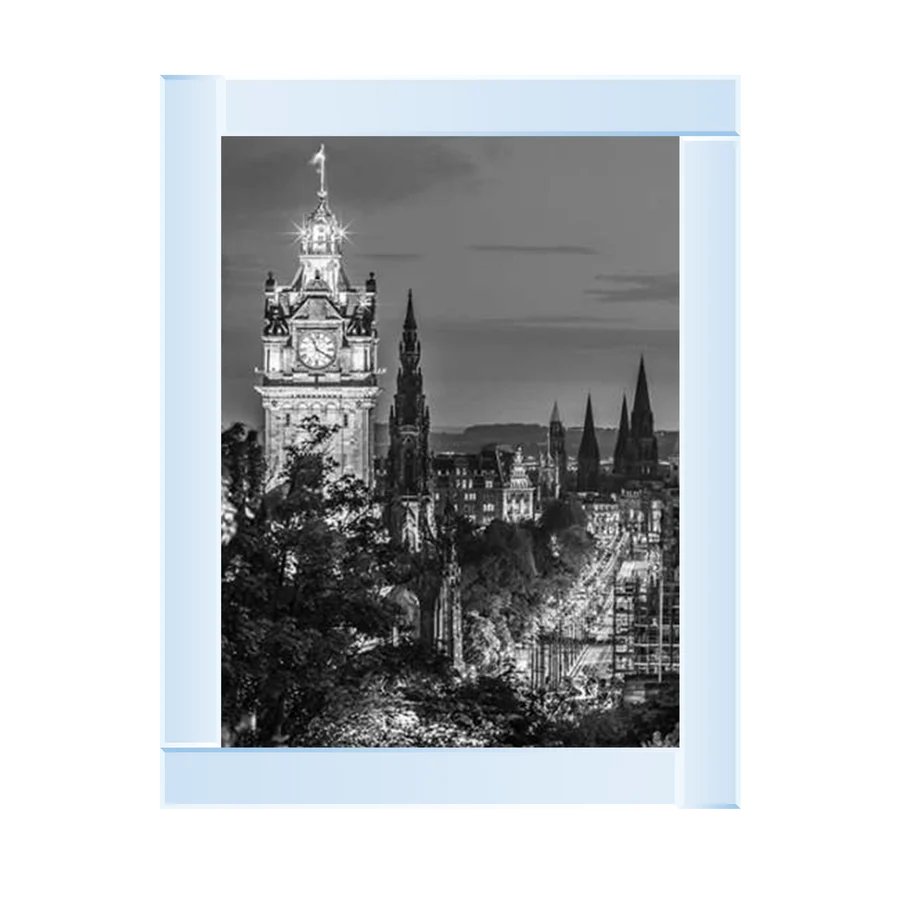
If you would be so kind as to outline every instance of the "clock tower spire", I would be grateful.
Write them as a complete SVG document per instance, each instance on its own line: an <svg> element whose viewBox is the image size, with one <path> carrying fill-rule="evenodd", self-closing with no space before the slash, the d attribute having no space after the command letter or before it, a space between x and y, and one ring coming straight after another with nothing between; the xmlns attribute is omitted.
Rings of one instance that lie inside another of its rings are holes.
<svg viewBox="0 0 900 900"><path fill-rule="evenodd" d="M262 378L257 388L263 401L266 456L270 479L283 478L288 447L302 447L307 436L304 424L311 416L334 431L327 450L337 464L337 475L353 475L369 485L373 484L374 408L379 392L377 358L378 335L375 320L377 290L374 272L363 284L353 284L344 266L343 246L349 232L330 208L325 173L325 150L324 143L310 161L316 168L319 183L316 207L293 226L298 249L298 266L291 280L282 283L270 272L264 286L263 365L257 372Z"/></svg>

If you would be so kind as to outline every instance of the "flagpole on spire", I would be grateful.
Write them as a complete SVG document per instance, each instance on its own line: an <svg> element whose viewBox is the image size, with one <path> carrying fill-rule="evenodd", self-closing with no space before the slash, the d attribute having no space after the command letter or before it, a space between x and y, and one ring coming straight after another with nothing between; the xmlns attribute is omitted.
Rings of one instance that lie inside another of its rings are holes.
<svg viewBox="0 0 900 900"><path fill-rule="evenodd" d="M310 160L310 164L315 165L320 178L320 188L318 193L319 199L324 199L327 195L325 172L325 166L326 158L324 144L323 142L316 153Z"/></svg>

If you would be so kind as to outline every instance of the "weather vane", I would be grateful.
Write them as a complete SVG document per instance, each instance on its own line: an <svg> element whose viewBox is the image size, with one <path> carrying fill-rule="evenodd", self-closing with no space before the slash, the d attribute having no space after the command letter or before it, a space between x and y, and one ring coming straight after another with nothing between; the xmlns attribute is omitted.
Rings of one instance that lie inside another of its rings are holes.
<svg viewBox="0 0 900 900"><path fill-rule="evenodd" d="M323 142L317 152L310 160L310 164L315 165L320 177L320 188L318 194L319 198L323 198L327 195L325 179L325 164L326 158L324 144Z"/></svg>

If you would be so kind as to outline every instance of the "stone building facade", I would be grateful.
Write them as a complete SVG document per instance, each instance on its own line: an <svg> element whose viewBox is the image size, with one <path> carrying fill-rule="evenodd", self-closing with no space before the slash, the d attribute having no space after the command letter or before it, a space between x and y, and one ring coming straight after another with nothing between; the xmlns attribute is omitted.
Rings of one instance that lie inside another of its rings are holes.
<svg viewBox="0 0 900 900"><path fill-rule="evenodd" d="M450 511L467 517L480 526L497 519L513 522L534 518L536 489L526 470L522 447L512 448L491 444L476 454L437 454L434 459L434 495L436 512L440 517Z"/></svg>
<svg viewBox="0 0 900 900"><path fill-rule="evenodd" d="M258 388L264 408L264 437L268 470L276 479L281 475L289 447L302 447L308 435L303 423L310 415L336 430L329 444L330 455L337 463L337 474L352 474L369 485L373 484L374 408L379 393L376 316L377 287L373 272L361 286L352 284L343 263L343 244L347 232L330 208L324 174L324 154L321 150L321 184L315 209L305 216L296 236L299 247L297 271L287 283L281 283L270 272L264 286L263 364Z"/></svg>

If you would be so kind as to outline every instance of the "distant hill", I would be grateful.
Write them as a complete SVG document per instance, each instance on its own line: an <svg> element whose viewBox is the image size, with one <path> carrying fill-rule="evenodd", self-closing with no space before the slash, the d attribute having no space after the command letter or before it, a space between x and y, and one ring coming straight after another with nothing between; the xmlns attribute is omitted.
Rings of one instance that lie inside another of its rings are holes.
<svg viewBox="0 0 900 900"><path fill-rule="evenodd" d="M431 431L431 444L434 452L474 453L487 444L497 443L513 446L521 444L526 455L536 455L539 449L546 449L548 428L544 425L515 423L511 424L491 424L470 426L462 430L447 431L435 430ZM602 458L611 457L614 451L618 429L598 427L595 431ZM666 459L673 453L678 437L678 431L658 431L659 459ZM381 457L387 454L389 443L388 427L386 423L376 423L375 442L376 455ZM583 428L568 428L566 436L567 452L571 458L576 458Z"/></svg>

